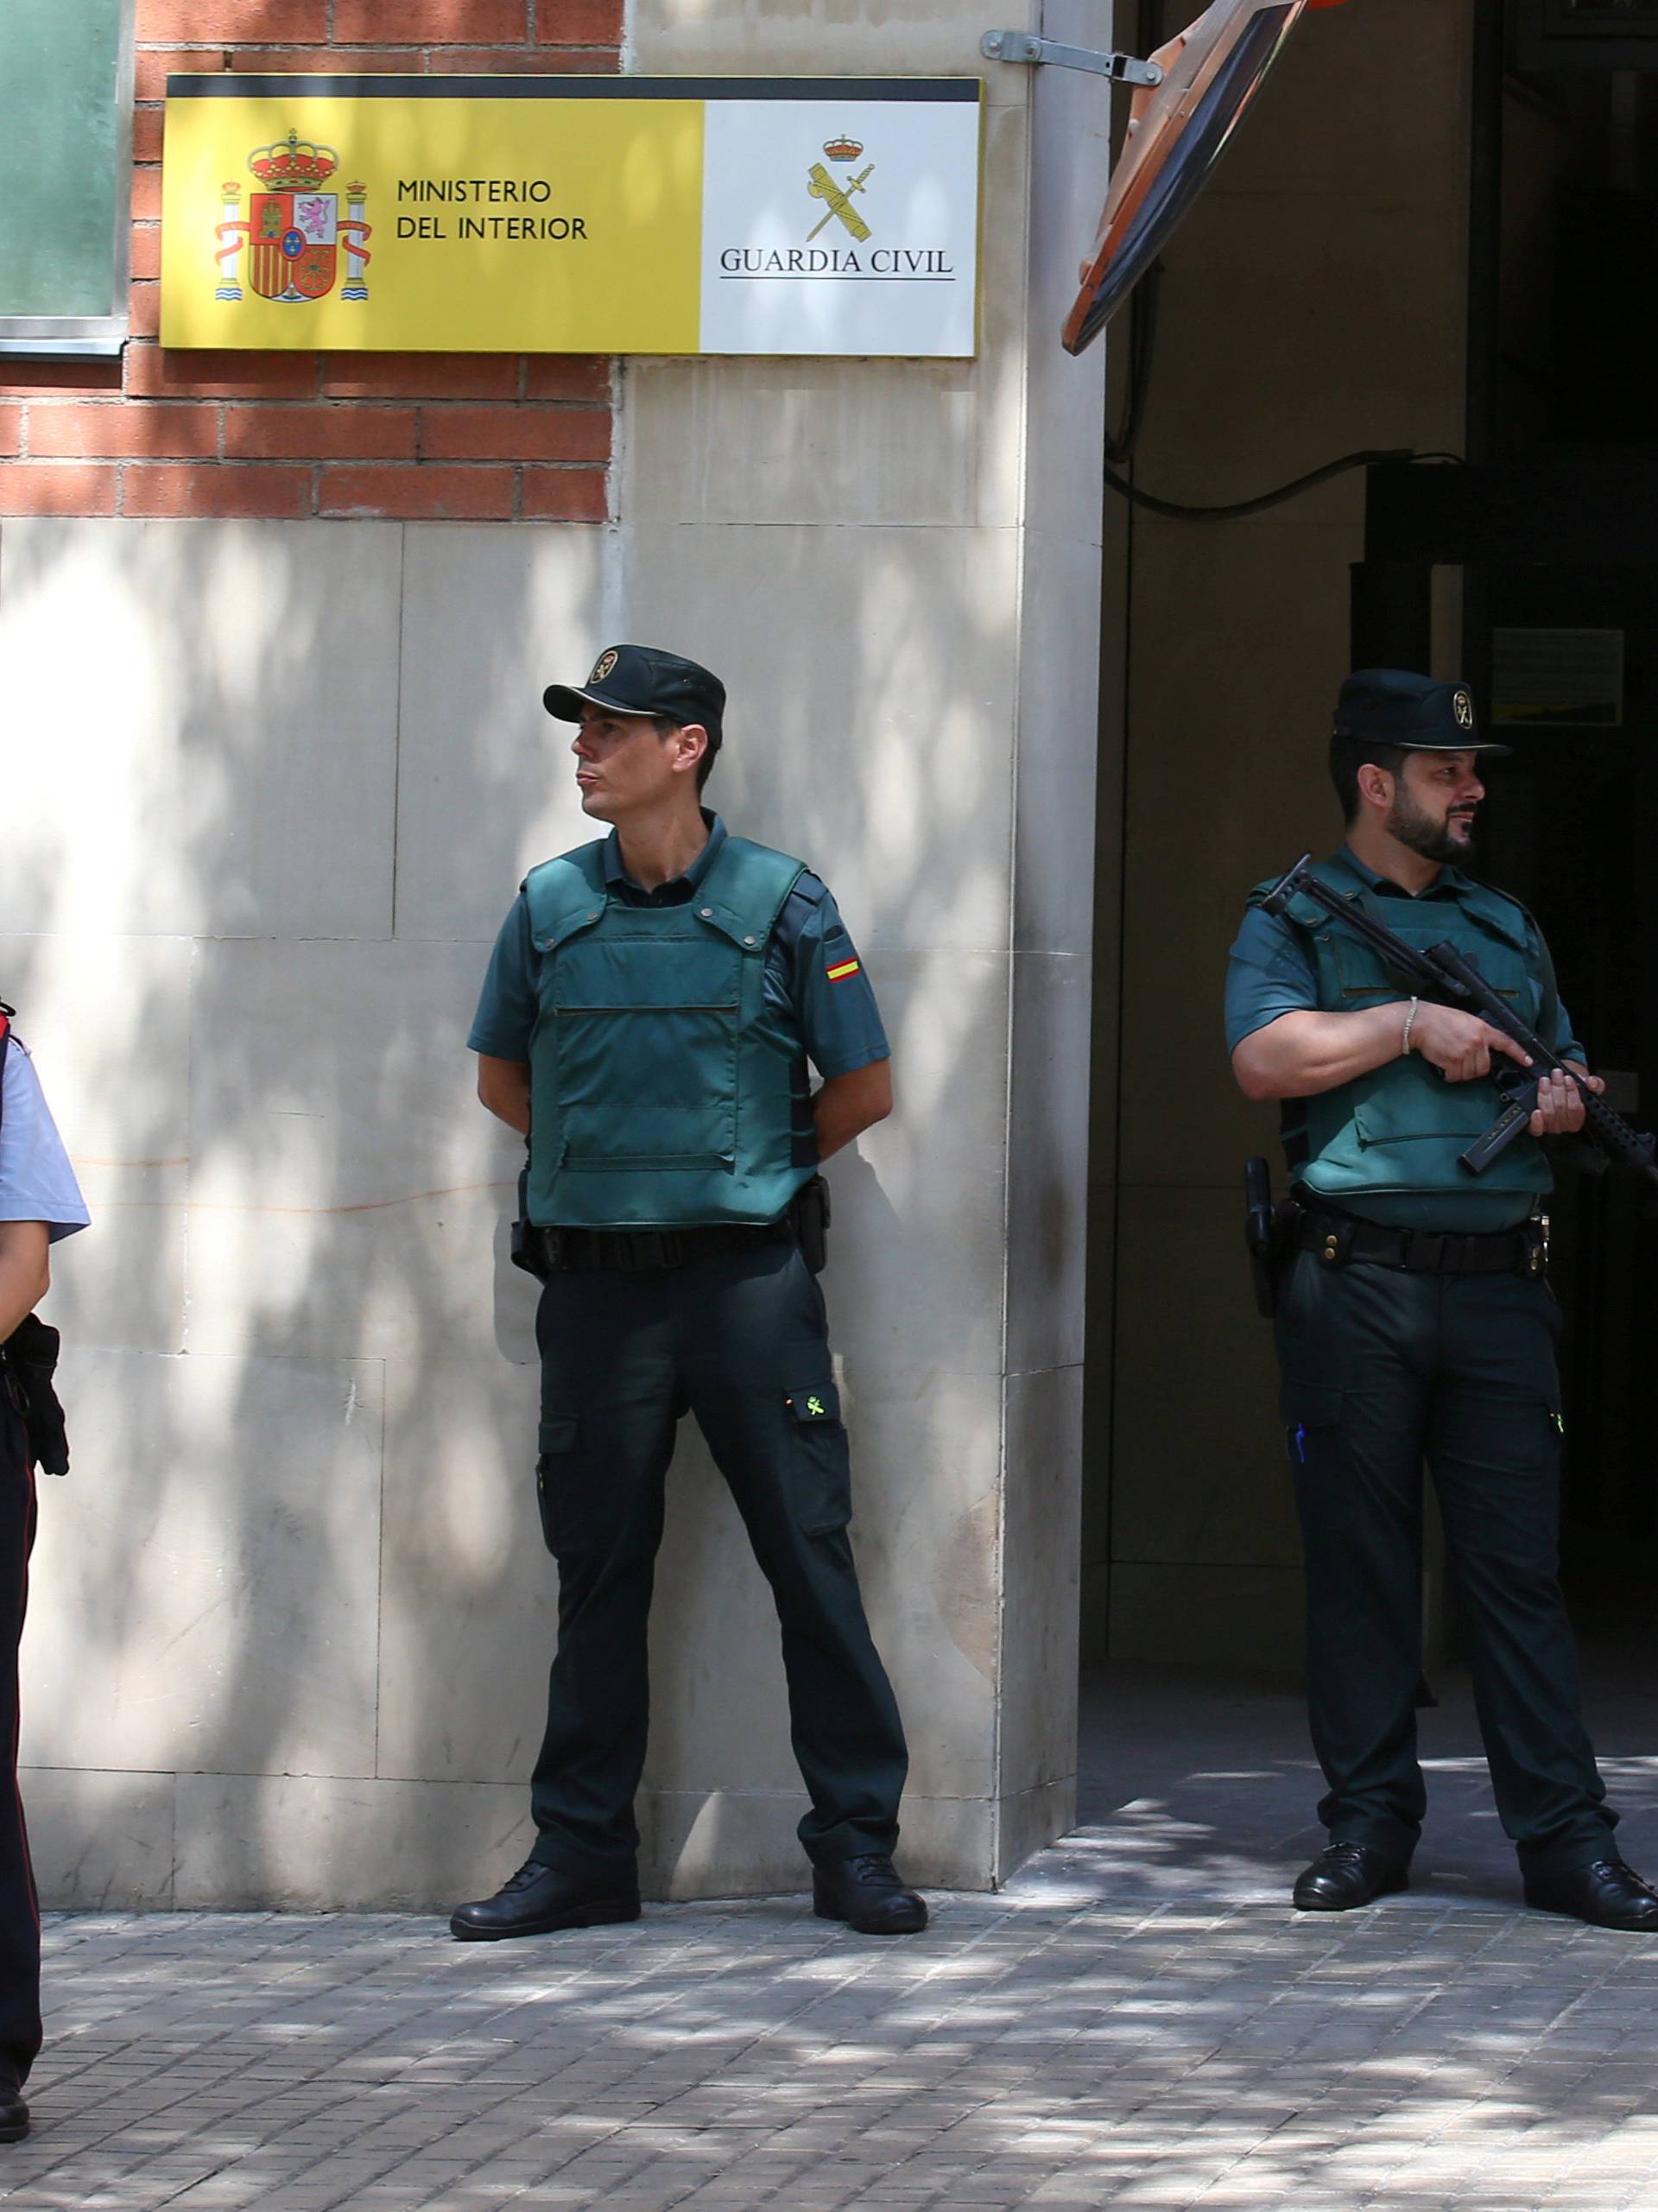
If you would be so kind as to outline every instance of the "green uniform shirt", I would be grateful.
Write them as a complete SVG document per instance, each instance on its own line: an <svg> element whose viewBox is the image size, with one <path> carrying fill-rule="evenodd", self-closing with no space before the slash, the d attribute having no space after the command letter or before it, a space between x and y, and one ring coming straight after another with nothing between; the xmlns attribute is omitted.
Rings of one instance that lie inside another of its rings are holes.
<svg viewBox="0 0 1658 2212"><path fill-rule="evenodd" d="M1319 1009L1315 963L1301 931L1287 918L1250 908L1231 951L1225 998L1225 1026L1228 1054L1244 1038L1289 1011ZM1482 1190L1472 1183L1461 1192L1375 1195L1351 1209L1386 1226L1458 1233L1500 1230L1524 1220L1529 1206L1512 1194ZM1470 887L1468 878L1449 865L1419 897L1426 901L1457 901ZM1382 897L1410 898L1413 895L1366 867L1345 845L1341 858ZM1587 1063L1564 1005L1560 1005L1554 1046L1565 1056ZM1542 947L1534 926L1535 967L1542 967Z"/></svg>

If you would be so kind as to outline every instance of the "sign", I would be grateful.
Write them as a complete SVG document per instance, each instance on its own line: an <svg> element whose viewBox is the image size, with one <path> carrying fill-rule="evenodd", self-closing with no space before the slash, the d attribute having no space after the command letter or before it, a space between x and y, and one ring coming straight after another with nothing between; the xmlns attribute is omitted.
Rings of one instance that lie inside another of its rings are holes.
<svg viewBox="0 0 1658 2212"><path fill-rule="evenodd" d="M1493 630L1492 722L1508 728L1623 726L1624 637L1623 630L1547 627Z"/></svg>
<svg viewBox="0 0 1658 2212"><path fill-rule="evenodd" d="M976 351L980 159L980 80L255 76L225 73L168 78L163 170L161 342L173 348L965 357Z"/></svg>

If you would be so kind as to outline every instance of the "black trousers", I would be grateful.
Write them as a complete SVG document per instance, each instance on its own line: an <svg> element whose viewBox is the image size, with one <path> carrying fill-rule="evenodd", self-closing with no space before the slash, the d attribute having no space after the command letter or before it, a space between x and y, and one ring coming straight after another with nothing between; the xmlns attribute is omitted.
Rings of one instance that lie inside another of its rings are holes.
<svg viewBox="0 0 1658 2212"><path fill-rule="evenodd" d="M851 1506L847 1438L839 1417L821 1294L793 1243L776 1243L644 1273L587 1271L553 1276L545 1285L536 1322L543 1377L537 1492L545 1538L559 1565L559 1638L550 1676L547 1732L531 1784L538 1859L581 1875L631 1877L638 1839L632 1805L644 1762L649 1717L647 1624L677 1419L692 1410L732 1494L777 1607L794 1748L812 1804L798 1831L808 1856L817 1862L894 1849L908 1758L896 1703L866 1622L847 1533Z"/></svg>
<svg viewBox="0 0 1658 2212"><path fill-rule="evenodd" d="M1318 1810L1333 1841L1357 1841L1406 1861L1419 1838L1427 1797L1416 1752L1414 1702L1421 1669L1421 1468L1425 1458L1433 1477L1469 1649L1478 1714L1501 1821L1528 1873L1560 1873L1611 1854L1614 1822L1583 1722L1575 1644L1557 1579L1560 1403L1554 1357L1559 1312L1547 1284L1513 1274L1433 1277L1361 1264L1332 1268L1303 1252L1285 1279L1277 1325L1282 1408L1307 1557L1309 1709L1313 1745L1330 1789Z"/></svg>
<svg viewBox="0 0 1658 2212"><path fill-rule="evenodd" d="M4 1370L0 1367L0 1725L7 1749L7 1769L0 1779L0 2052L14 2063L20 2080L26 2076L41 2044L40 1974L40 1922L23 1812L16 1779L19 1714L18 1653L27 1599L28 1562L35 1527L35 1493L20 1417L13 1405Z"/></svg>

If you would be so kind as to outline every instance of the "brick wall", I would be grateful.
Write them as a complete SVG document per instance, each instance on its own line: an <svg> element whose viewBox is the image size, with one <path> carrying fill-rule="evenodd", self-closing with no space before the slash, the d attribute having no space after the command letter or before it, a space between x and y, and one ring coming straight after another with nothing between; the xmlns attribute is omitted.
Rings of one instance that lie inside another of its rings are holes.
<svg viewBox="0 0 1658 2212"><path fill-rule="evenodd" d="M162 104L168 73L192 71L470 73L613 71L617 66L623 0L137 0L130 340L120 362L54 363L0 359L0 515L334 517L595 522L605 519L611 427L609 362L569 356L205 352L162 349L157 343Z"/></svg>

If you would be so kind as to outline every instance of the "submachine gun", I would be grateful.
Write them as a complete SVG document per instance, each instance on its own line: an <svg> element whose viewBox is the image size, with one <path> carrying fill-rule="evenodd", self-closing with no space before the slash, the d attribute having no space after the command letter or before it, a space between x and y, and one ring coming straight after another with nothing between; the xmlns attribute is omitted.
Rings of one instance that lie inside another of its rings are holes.
<svg viewBox="0 0 1658 2212"><path fill-rule="evenodd" d="M1546 1074L1565 1073L1579 1088L1586 1112L1584 1132L1609 1159L1621 1162L1658 1185L1658 1138L1636 1131L1566 1065L1558 1049L1522 1020L1470 958L1448 941L1420 950L1399 937L1352 897L1334 890L1313 872L1308 852L1259 902L1266 912L1281 916L1297 897L1307 898L1370 945L1421 997L1477 1015L1525 1052L1533 1064L1528 1071L1514 1065L1493 1075L1504 1102L1496 1122L1459 1156L1461 1167L1480 1176L1526 1128L1536 1107L1541 1081ZM1264 1162L1250 1161L1246 1172L1250 1245L1261 1310L1270 1314L1270 1256L1278 1241L1281 1209L1272 1206Z"/></svg>

